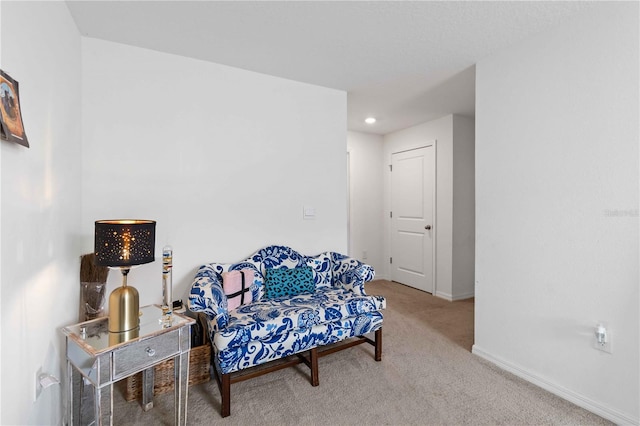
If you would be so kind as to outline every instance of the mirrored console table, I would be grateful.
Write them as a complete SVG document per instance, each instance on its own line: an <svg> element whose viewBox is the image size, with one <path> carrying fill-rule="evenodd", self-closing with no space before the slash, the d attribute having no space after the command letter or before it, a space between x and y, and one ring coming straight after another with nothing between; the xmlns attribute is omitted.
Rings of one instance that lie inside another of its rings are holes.
<svg viewBox="0 0 640 426"><path fill-rule="evenodd" d="M143 407L147 410L153 406L153 398L154 366L173 357L175 368L174 387L175 425L186 425L186 418L190 340L190 326L195 323L193 319L174 313L170 322L162 320L162 309L157 305L151 305L140 308L140 328L126 333L108 333L108 318L104 317L62 328L66 338L66 352L68 376L68 425L113 425L113 386L115 382L142 371ZM82 396L86 387L91 389L91 397L87 402Z"/></svg>

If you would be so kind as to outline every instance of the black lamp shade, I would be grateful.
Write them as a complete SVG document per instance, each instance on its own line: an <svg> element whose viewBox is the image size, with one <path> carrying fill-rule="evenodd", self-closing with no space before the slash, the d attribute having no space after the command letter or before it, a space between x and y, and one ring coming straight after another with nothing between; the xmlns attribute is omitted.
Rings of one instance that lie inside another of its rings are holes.
<svg viewBox="0 0 640 426"><path fill-rule="evenodd" d="M95 222L95 234L94 243L96 264L100 266L109 266L113 267L137 265L154 262L155 234L156 221L147 220L101 220Z"/></svg>

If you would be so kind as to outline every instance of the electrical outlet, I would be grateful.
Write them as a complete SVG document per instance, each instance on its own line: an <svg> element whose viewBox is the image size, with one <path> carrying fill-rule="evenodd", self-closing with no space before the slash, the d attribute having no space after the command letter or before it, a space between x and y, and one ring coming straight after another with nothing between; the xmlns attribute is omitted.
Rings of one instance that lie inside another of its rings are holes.
<svg viewBox="0 0 640 426"><path fill-rule="evenodd" d="M36 373L35 381L34 394L34 403L39 398L43 390L54 385L60 385L60 380L54 376L50 374L42 372L42 367L40 367Z"/></svg>
<svg viewBox="0 0 640 426"><path fill-rule="evenodd" d="M42 374L42 367L39 367L37 371L35 372L34 383L33 402L36 402L40 395L43 389L40 380L40 378Z"/></svg>
<svg viewBox="0 0 640 426"><path fill-rule="evenodd" d="M368 253L367 252L366 250L363 250L362 255L362 260L366 260L367 258Z"/></svg>
<svg viewBox="0 0 640 426"><path fill-rule="evenodd" d="M593 344L593 348L607 353L612 354L612 335L606 324L602 323L598 323L595 328Z"/></svg>

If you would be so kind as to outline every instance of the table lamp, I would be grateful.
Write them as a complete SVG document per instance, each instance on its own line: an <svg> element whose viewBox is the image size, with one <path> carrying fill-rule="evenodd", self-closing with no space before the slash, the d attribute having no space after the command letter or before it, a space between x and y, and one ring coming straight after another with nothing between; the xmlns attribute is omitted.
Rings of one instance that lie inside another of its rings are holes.
<svg viewBox="0 0 640 426"><path fill-rule="evenodd" d="M110 294L108 328L110 333L128 333L139 328L139 293L135 288L127 284L127 276L132 266L154 262L155 234L156 221L147 220L101 220L95 222L95 254L96 264L100 266L119 267L123 276L122 286L117 288Z"/></svg>

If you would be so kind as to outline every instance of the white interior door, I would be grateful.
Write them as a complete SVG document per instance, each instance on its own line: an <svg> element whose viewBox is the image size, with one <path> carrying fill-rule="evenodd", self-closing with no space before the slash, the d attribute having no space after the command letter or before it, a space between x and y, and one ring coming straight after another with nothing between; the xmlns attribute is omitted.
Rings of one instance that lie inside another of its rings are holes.
<svg viewBox="0 0 640 426"><path fill-rule="evenodd" d="M391 181L391 277L393 281L405 284L430 293L434 292L433 267L435 232L434 222L435 160L434 145L421 148L392 154Z"/></svg>

